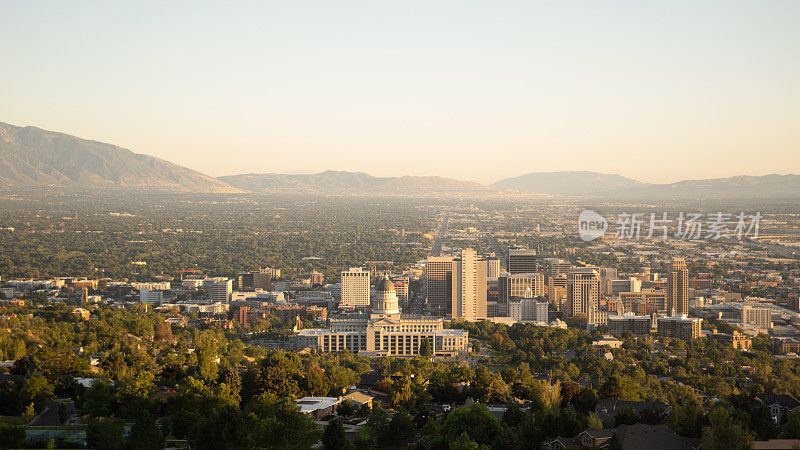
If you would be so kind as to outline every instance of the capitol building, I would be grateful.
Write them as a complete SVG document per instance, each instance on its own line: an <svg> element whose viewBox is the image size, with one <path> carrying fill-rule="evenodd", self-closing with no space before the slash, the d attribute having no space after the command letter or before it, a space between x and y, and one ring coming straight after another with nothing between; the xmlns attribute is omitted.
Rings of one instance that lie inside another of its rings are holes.
<svg viewBox="0 0 800 450"><path fill-rule="evenodd" d="M427 340L434 355L454 355L469 349L468 331L453 329L443 329L443 318L430 316L404 314L400 312L398 300L393 282L386 277L378 283L372 303L371 312L342 314L330 317L328 329L305 329L298 332L295 337L295 344L298 349L307 348L325 352L333 352L347 350L367 356L413 356L419 354L422 342Z"/></svg>

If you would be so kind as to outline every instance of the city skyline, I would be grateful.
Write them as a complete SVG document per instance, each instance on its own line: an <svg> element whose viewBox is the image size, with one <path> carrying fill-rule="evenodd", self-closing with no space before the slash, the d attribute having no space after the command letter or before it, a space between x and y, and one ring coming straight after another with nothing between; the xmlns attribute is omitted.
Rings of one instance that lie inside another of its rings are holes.
<svg viewBox="0 0 800 450"><path fill-rule="evenodd" d="M15 20L0 31L4 60L0 81L7 87L0 110L0 121L68 133L156 156L213 176L243 173L316 173L327 169L365 172L376 176L433 175L490 183L505 177L486 170L486 160L514 161L512 176L535 171L587 170L617 174L652 183L743 175L800 172L799 135L794 119L800 109L798 29L792 23L800 8L795 2L771 2L769 9L746 2L676 3L667 10L645 5L621 5L617 8L583 2L552 4L507 3L503 8L474 4L436 3L304 5L170 5L144 4L135 9L88 2L76 4L13 4L6 9Z"/></svg>

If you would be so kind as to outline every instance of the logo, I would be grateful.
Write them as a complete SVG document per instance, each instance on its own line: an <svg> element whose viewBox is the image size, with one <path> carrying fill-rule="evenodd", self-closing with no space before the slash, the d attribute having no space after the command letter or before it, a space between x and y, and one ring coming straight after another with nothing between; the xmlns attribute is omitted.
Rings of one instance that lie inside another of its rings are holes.
<svg viewBox="0 0 800 450"><path fill-rule="evenodd" d="M608 222L602 215L590 210L585 210L580 213L578 220L578 230L580 238L585 241L591 241L603 236L608 228Z"/></svg>

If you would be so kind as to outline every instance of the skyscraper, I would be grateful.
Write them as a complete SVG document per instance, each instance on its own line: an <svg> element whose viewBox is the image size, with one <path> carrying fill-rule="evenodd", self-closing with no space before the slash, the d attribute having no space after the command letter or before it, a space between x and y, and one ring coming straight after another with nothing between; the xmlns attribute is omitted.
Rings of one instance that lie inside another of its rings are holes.
<svg viewBox="0 0 800 450"><path fill-rule="evenodd" d="M492 256L486 258L487 270L487 278L498 278L500 275L500 260L496 257Z"/></svg>
<svg viewBox="0 0 800 450"><path fill-rule="evenodd" d="M456 276L457 295L452 297L452 316L464 319L468 321L474 321L486 318L486 295L487 291L486 272L486 260L478 260L477 253L472 249L465 249L460 252L462 257L456 261Z"/></svg>
<svg viewBox="0 0 800 450"><path fill-rule="evenodd" d="M588 318L592 317L592 312L598 309L600 288L600 278L596 269L592 268L580 268L571 270L567 274L567 317L575 317L579 315L584 315Z"/></svg>
<svg viewBox="0 0 800 450"><path fill-rule="evenodd" d="M538 261L535 250L519 249L508 249L507 267L510 274L527 273L537 272L538 268Z"/></svg>
<svg viewBox="0 0 800 450"><path fill-rule="evenodd" d="M429 257L426 264L426 275L425 279L426 285L428 306L433 314L443 316L451 313L453 290L453 276L456 257L448 256L437 256L435 257Z"/></svg>
<svg viewBox="0 0 800 450"><path fill-rule="evenodd" d="M675 258L672 262L668 276L667 291L667 310L669 315L684 315L688 314L689 308L689 282L688 269L684 259L680 258Z"/></svg>
<svg viewBox="0 0 800 450"><path fill-rule="evenodd" d="M434 314L463 318L470 321L486 318L487 285L486 276L486 261L478 259L476 252L470 248L461 251L461 257L446 256L430 257L426 265L426 287L429 307Z"/></svg>
<svg viewBox="0 0 800 450"><path fill-rule="evenodd" d="M361 307L366 307L370 305L370 272L359 268L351 268L347 271L341 271L341 296L340 307L348 308Z"/></svg>

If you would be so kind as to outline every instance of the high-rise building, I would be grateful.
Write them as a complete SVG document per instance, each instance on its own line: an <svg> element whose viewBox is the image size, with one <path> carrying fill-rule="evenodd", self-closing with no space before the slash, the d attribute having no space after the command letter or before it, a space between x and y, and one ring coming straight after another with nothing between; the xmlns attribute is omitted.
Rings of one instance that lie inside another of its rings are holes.
<svg viewBox="0 0 800 450"><path fill-rule="evenodd" d="M507 303L511 297L524 297L525 290L530 288L533 298L545 296L545 289L544 276L539 273L523 273L512 275L505 275L498 278L498 303Z"/></svg>
<svg viewBox="0 0 800 450"><path fill-rule="evenodd" d="M351 268L347 271L341 272L341 296L340 307L349 308L366 307L370 305L370 272L359 268Z"/></svg>
<svg viewBox="0 0 800 450"><path fill-rule="evenodd" d="M554 277L560 274L564 274L572 269L572 264L567 261L555 258L549 258L545 261L547 267L549 276Z"/></svg>
<svg viewBox="0 0 800 450"><path fill-rule="evenodd" d="M203 280L203 288L210 296L213 302L229 303L233 290L233 282L231 279L223 277L218 277L216 278L210 278Z"/></svg>
<svg viewBox="0 0 800 450"><path fill-rule="evenodd" d="M599 271L600 276L601 280L601 293L605 295L610 295L610 281L618 278L618 272L616 268L601 267Z"/></svg>
<svg viewBox="0 0 800 450"><path fill-rule="evenodd" d="M536 250L518 249L508 249L507 265L507 269L510 274L527 273L537 272L539 265Z"/></svg>
<svg viewBox="0 0 800 450"><path fill-rule="evenodd" d="M313 269L310 275L311 284L314 285L320 285L324 284L324 276L321 272L314 270Z"/></svg>
<svg viewBox="0 0 800 450"><path fill-rule="evenodd" d="M457 295L453 296L451 309L453 318L462 318L468 321L474 321L486 318L486 295L487 291L486 272L486 264L484 260L479 260L474 249L463 249L461 253L461 258L456 260L455 282Z"/></svg>
<svg viewBox="0 0 800 450"><path fill-rule="evenodd" d="M487 278L499 278L500 274L501 267L499 258L493 256L486 258L487 270Z"/></svg>
<svg viewBox="0 0 800 450"><path fill-rule="evenodd" d="M394 285L396 294L400 302L404 305L408 302L409 296L409 278L405 276L394 276L390 278Z"/></svg>
<svg viewBox="0 0 800 450"><path fill-rule="evenodd" d="M433 314L443 316L451 313L453 293L454 275L456 258L449 256L439 256L435 257L429 257L426 264L425 277L428 307Z"/></svg>
<svg viewBox="0 0 800 450"><path fill-rule="evenodd" d="M238 274L237 281L237 289L240 291L251 291L255 290L253 282L254 278L254 274L250 272L244 272Z"/></svg>
<svg viewBox="0 0 800 450"><path fill-rule="evenodd" d="M667 291L667 306L668 314L673 315L687 315L689 311L689 281L688 270L685 261L681 258L675 258L672 262L668 276Z"/></svg>
<svg viewBox="0 0 800 450"><path fill-rule="evenodd" d="M575 317L579 315L590 317L592 310L598 310L600 287L600 278L596 269L592 268L580 268L571 270L567 274L567 310L566 312L568 317Z"/></svg>
<svg viewBox="0 0 800 450"><path fill-rule="evenodd" d="M426 265L426 284L428 304L432 312L438 315L445 315L461 318L472 321L486 318L487 287L486 272L486 261L478 259L476 252L470 248L461 251L461 257L446 256L430 257Z"/></svg>
<svg viewBox="0 0 800 450"><path fill-rule="evenodd" d="M261 290L268 291L272 290L272 276L270 272L261 272L257 273L253 273L253 290Z"/></svg>

